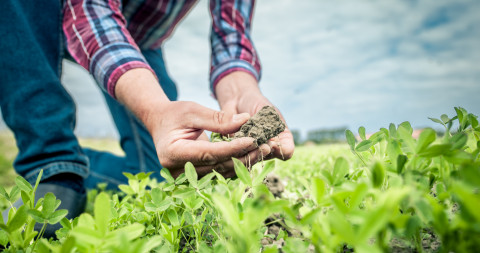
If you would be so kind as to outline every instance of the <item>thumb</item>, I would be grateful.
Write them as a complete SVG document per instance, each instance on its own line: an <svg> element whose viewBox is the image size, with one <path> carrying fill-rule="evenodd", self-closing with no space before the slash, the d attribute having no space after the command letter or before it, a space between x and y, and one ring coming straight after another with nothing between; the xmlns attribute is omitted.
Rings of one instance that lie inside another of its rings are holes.
<svg viewBox="0 0 480 253"><path fill-rule="evenodd" d="M229 112L212 110L204 107L197 107L194 119L192 122L194 128L206 130L216 132L223 134L229 134L237 131L243 124L247 122L250 117L249 113L234 114Z"/></svg>

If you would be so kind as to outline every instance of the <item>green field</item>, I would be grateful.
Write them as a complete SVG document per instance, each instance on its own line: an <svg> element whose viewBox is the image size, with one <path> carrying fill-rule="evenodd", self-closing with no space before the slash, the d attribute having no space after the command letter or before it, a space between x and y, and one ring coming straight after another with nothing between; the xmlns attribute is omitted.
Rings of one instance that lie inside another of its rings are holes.
<svg viewBox="0 0 480 253"><path fill-rule="evenodd" d="M18 150L16 146L15 141L13 134L9 131L5 130L6 131L0 131L0 185L6 187L12 187L14 184L14 180L17 175L14 171L12 165ZM82 138L78 140L82 147L87 147L111 152L115 154L124 154L120 147L118 141L111 139L104 138L104 139Z"/></svg>
<svg viewBox="0 0 480 253"><path fill-rule="evenodd" d="M425 128L417 139L412 137L413 130L408 122L387 126L367 139L364 127L354 133L346 131L347 144L297 147L293 158L287 162L275 161L264 162L249 168L235 160L236 179L226 179L214 172L199 179L192 164L186 163L184 174L174 180L165 168L161 173L167 181L160 183L150 180L146 174L128 175L129 184L120 186L120 192L103 191L101 187L89 192L89 204L86 212L72 222L62 218L66 214L60 210L55 211L55 196L46 194L44 202L35 206L31 203L11 213L9 223L0 225L0 245L8 245L7 251L30 250L41 252L476 252L480 247L480 127L477 117L460 108L456 108L457 115L449 116L445 115L433 120L443 126L445 131L440 137L433 129ZM0 191L7 203L21 197L29 200L33 193L32 187L18 178L11 191ZM57 231L58 240L37 239L33 224L61 222L63 228ZM7 164L12 158L13 151L2 156ZM11 179L10 169L2 167L2 172ZM10 150L8 141L2 142L2 149Z"/></svg>

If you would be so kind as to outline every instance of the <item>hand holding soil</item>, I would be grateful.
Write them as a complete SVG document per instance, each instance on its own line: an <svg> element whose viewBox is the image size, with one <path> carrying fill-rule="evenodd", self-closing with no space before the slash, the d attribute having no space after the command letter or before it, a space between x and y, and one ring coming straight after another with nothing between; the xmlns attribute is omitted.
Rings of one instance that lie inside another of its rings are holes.
<svg viewBox="0 0 480 253"><path fill-rule="evenodd" d="M285 130L285 125L282 121L279 115L273 106L265 106L246 122L234 136L234 139L245 137L251 137L255 139L257 146L267 143L270 139L277 136Z"/></svg>

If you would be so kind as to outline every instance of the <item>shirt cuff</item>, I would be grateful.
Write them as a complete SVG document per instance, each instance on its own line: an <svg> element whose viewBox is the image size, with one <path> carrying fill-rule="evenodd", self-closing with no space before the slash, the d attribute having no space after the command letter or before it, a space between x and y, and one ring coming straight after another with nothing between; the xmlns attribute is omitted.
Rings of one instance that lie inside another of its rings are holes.
<svg viewBox="0 0 480 253"><path fill-rule="evenodd" d="M98 83L115 99L115 86L120 76L129 70L136 68L145 68L150 70L155 76L155 74L143 56L138 50L137 48L130 44L121 42L122 43L116 43L110 44L98 50L92 58L90 64L90 71Z"/></svg>
<svg viewBox="0 0 480 253"><path fill-rule="evenodd" d="M211 72L210 79L210 87L213 95L216 99L215 88L218 82L225 76L233 72L238 71L242 71L247 73L251 75L259 82L261 77L261 73L254 68L249 62L242 60L233 60L226 62L214 67Z"/></svg>

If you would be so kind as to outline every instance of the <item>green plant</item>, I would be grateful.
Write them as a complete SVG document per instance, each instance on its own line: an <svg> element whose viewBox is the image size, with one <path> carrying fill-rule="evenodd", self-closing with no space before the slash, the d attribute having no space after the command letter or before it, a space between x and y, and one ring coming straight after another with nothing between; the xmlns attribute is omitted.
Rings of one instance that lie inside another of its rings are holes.
<svg viewBox="0 0 480 253"><path fill-rule="evenodd" d="M156 182L144 173L134 175L125 173L129 184L119 185L120 192L109 192L99 189L89 191L89 211L74 220L63 219L65 212L57 209L58 201L50 193L34 204L35 188L19 177L10 193L0 187L0 196L10 205L21 197L25 205L11 210L6 224L0 223L0 243L6 251L45 252L245 252L288 252L386 252L395 251L440 252L473 252L480 246L480 194L480 128L477 117L461 108L455 108L456 115L450 118L446 115L431 120L442 125L446 132L441 136L433 129L425 128L417 139L413 138L411 125L407 122L381 129L368 138L364 127L358 129L359 141L351 131L346 131L347 144L298 148L294 157L287 162L268 161L247 169L239 160L233 159L237 179L227 179L215 171L199 178L192 163L185 164L185 173L174 179L167 169L161 169L164 182ZM33 228L36 223L44 224L59 222L64 227L57 232L58 240L39 239ZM287 184L279 199L270 192L263 180L273 171Z"/></svg>

